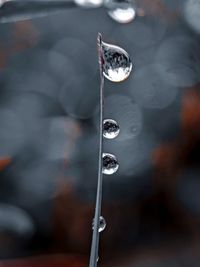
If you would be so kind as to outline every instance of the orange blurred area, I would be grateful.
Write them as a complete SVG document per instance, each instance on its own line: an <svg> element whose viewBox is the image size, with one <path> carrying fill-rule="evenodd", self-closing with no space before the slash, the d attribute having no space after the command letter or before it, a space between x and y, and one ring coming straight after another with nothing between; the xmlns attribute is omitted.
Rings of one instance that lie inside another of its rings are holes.
<svg viewBox="0 0 200 267"><path fill-rule="evenodd" d="M153 0L155 1L147 0L138 0L138 4L139 8L143 9L143 11L142 13L140 9L139 12L139 16L149 15L153 16L157 16L161 18L170 22L171 24L171 22L176 20L178 15L177 11L173 11L168 9L165 4L162 0Z"/></svg>
<svg viewBox="0 0 200 267"><path fill-rule="evenodd" d="M39 31L36 29L31 21L23 21L21 22L16 22L16 23L12 25L12 29L10 37L11 41L10 43L10 40L6 41L0 38L0 70L3 70L7 65L9 61L12 57L15 54L25 50L29 48L33 47L37 44L39 35Z"/></svg>
<svg viewBox="0 0 200 267"><path fill-rule="evenodd" d="M12 161L12 159L8 157L4 157L6 158L0 158L0 171L7 167Z"/></svg>
<svg viewBox="0 0 200 267"><path fill-rule="evenodd" d="M197 84L197 85L187 91L183 98L182 105L182 111L181 115L182 123L183 130L189 134L195 134L199 135L200 125L200 91L199 93L200 88L200 84Z"/></svg>

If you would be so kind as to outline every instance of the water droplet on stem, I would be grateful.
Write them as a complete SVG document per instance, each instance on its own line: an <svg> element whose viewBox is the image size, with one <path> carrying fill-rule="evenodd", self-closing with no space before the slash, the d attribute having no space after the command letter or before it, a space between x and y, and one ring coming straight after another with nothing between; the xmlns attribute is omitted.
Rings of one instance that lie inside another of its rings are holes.
<svg viewBox="0 0 200 267"><path fill-rule="evenodd" d="M115 156L111 154L107 153L103 153L103 159L102 170L103 174L109 175L113 174L118 171L119 166L118 162Z"/></svg>
<svg viewBox="0 0 200 267"><path fill-rule="evenodd" d="M99 219L99 232L102 232L106 227L106 222L103 216L100 216ZM92 229L94 229L94 220L93 218ZM98 262L98 257L97 260Z"/></svg>
<svg viewBox="0 0 200 267"><path fill-rule="evenodd" d="M115 120L109 119L104 119L103 124L103 136L108 139L113 139L118 136L118 135L120 131L119 125L118 124Z"/></svg>
<svg viewBox="0 0 200 267"><path fill-rule="evenodd" d="M102 66L103 75L109 80L114 82L118 82L123 81L128 78L131 72L132 68L132 63L128 54L125 50L120 47L106 43L101 40L101 36L99 36L100 52L100 63Z"/></svg>

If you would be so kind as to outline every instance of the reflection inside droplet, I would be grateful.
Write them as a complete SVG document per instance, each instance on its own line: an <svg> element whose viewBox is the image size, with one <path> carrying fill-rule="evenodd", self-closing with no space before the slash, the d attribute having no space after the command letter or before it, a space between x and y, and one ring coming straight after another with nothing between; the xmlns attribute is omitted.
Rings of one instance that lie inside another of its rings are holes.
<svg viewBox="0 0 200 267"><path fill-rule="evenodd" d="M99 219L99 232L102 232L106 227L106 222L103 216L100 216ZM94 220L93 218L92 229L94 229ZM97 259L98 262L99 258L99 256Z"/></svg>
<svg viewBox="0 0 200 267"><path fill-rule="evenodd" d="M105 174L109 175L113 174L118 171L119 166L118 162L115 156L111 154L107 153L103 153L103 157L102 172Z"/></svg>
<svg viewBox="0 0 200 267"><path fill-rule="evenodd" d="M109 119L105 119L103 122L103 136L108 139L112 139L118 136L118 135L120 131L120 130L119 126L115 120Z"/></svg>
<svg viewBox="0 0 200 267"><path fill-rule="evenodd" d="M124 80L127 79L131 72L132 68L132 64L129 56L127 52L123 49L117 46L109 44L102 42L101 48L102 50L102 61L103 73L106 78L111 81L115 82L119 82Z"/></svg>

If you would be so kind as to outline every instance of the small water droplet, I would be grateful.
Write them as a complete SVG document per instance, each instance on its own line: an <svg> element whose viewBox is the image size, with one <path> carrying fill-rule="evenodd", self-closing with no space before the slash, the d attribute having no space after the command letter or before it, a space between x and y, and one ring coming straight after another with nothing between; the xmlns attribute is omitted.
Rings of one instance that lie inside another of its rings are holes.
<svg viewBox="0 0 200 267"><path fill-rule="evenodd" d="M129 6L130 7L116 8L112 10L108 11L109 16L116 21L120 23L130 23L135 17L135 11L133 7Z"/></svg>
<svg viewBox="0 0 200 267"><path fill-rule="evenodd" d="M118 171L119 166L118 162L115 156L111 154L107 153L103 153L103 157L102 172L105 174L109 175L113 174Z"/></svg>
<svg viewBox="0 0 200 267"><path fill-rule="evenodd" d="M82 7L83 8L95 8L99 7L103 4L103 0L75 0L75 2L77 5Z"/></svg>
<svg viewBox="0 0 200 267"><path fill-rule="evenodd" d="M101 43L101 59L103 71L103 75L109 80L115 82L119 82L124 80L127 79L131 72L132 68L132 64L130 58L128 54L125 50L120 47L102 42Z"/></svg>
<svg viewBox="0 0 200 267"><path fill-rule="evenodd" d="M119 125L118 125L116 121L111 119L104 119L103 124L103 136L108 139L112 139L118 136L118 135L120 131Z"/></svg>
<svg viewBox="0 0 200 267"><path fill-rule="evenodd" d="M106 227L106 222L103 216L100 216L99 219L99 232L102 232ZM92 229L94 229L94 220L93 218ZM97 260L97 262L99 258L98 256Z"/></svg>
<svg viewBox="0 0 200 267"><path fill-rule="evenodd" d="M132 1L128 0L105 0L104 5L107 7L109 16L113 19L119 23L129 23L135 19L136 13L134 5Z"/></svg>

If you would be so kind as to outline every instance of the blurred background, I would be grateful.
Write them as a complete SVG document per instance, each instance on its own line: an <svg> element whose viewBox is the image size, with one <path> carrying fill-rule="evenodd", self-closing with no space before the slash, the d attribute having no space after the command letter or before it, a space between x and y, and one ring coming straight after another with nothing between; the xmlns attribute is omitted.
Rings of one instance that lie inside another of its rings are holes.
<svg viewBox="0 0 200 267"><path fill-rule="evenodd" d="M116 44L122 47L129 53L133 63L133 70L128 80L115 84L105 81L105 118L113 118L119 123L121 131L117 139L104 141L104 151L116 155L120 166L118 172L110 176L104 176L102 214L108 224L100 239L99 265L107 267L200 267L200 85L200 0L138 0L134 2L110 1L78 1L78 7L65 9L48 16L0 24L0 267L34 267L38 266L59 267L81 267L88 266L92 233L91 223L93 219L97 181L98 147L99 76L96 39L98 31L102 33L105 42ZM82 8L89 3L97 8Z"/></svg>

